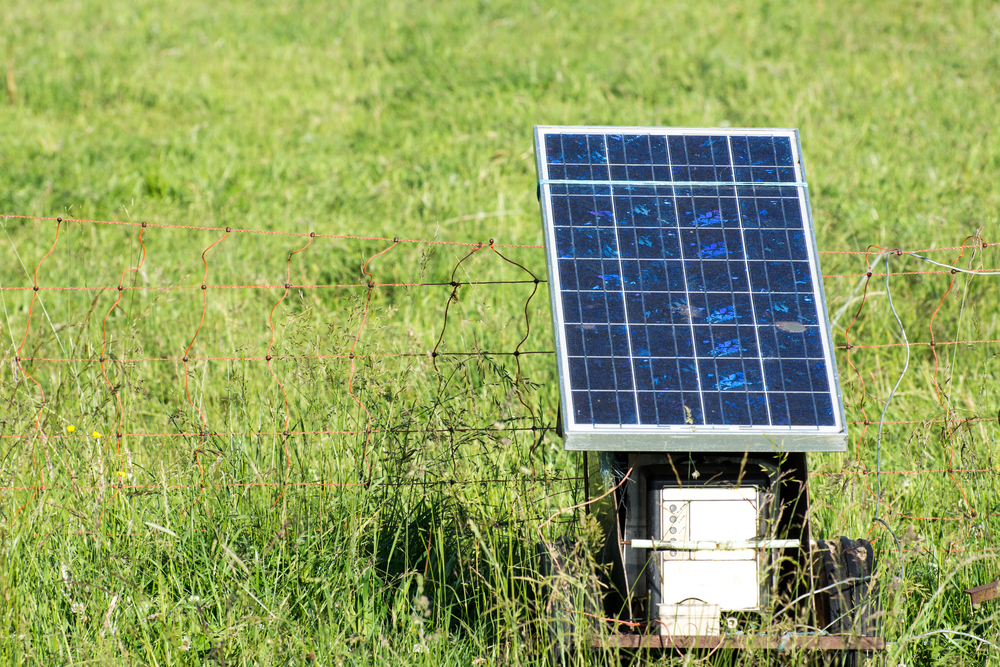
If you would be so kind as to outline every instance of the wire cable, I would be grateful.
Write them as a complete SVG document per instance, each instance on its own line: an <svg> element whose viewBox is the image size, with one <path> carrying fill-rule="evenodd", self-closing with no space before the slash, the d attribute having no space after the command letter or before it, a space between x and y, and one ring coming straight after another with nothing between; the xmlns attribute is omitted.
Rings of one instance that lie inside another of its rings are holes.
<svg viewBox="0 0 1000 667"><path fill-rule="evenodd" d="M883 431L886 414L890 404L908 369L910 358L910 347L904 326L894 306L889 283L889 278L891 273L889 259L892 252L887 252L884 257L885 269L885 288L889 305L899 327L905 346L905 359L904 366L895 384L887 397L880 416L876 441L876 476L875 507L873 522L879 523L887 529L894 540L899 552L900 564L900 579L905 575L904 569L903 555L900 541L886 521L879 516L882 489L881 482L881 451Z"/></svg>
<svg viewBox="0 0 1000 667"><path fill-rule="evenodd" d="M910 637L900 643L926 638L938 634L957 635L972 639L992 647L1000 651L1000 646L990 641L978 636L965 632L947 629L939 629Z"/></svg>

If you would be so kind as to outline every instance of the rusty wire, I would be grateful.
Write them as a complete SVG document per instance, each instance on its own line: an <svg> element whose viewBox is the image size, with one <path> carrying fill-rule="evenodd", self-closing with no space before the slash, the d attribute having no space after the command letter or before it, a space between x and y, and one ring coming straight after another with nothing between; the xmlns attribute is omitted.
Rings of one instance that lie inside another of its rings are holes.
<svg viewBox="0 0 1000 667"><path fill-rule="evenodd" d="M511 259L500 251L506 248L540 249L540 245L409 239L164 224L8 215L0 217L56 221L53 242L34 268L29 285L1 286L0 291L32 291L26 314L27 321L13 357L3 357L36 391L39 399L31 433L0 433L0 440L30 440L32 467L39 472L36 444L82 438L86 435L49 433L42 423L49 398L28 367L35 363L98 363L104 385L114 399L116 457L121 455L123 438L176 439L198 440L192 452L201 479L198 483L167 485L110 485L122 492L145 492L152 489L267 488L335 487L356 485L291 480L290 437L341 435L362 436L362 475L357 484L366 485L372 482L371 440L374 434L473 435L532 433L535 437L554 430L535 413L522 384L521 356L555 354L549 349L529 349L532 338L530 303L544 281L524 264ZM902 470L870 470L861 451L870 442L869 427L877 425L941 425L953 431L964 424L987 423L997 418L978 414L960 418L943 392L937 348L999 344L1000 338L940 339L934 326L942 307L952 293L959 273L997 274L1000 270L983 268L983 253L999 245L971 235L961 245L912 251L872 246L863 251L829 250L821 254L857 256L864 260L863 271L824 274L825 279L864 278L859 304L836 349L841 352L859 387L854 396L860 418L847 423L862 429L856 435L851 469L812 471L812 477L857 477L874 494L868 479L873 475L948 475L962 497L962 510L951 515L922 516L909 513L880 498L897 519L958 522L998 516L997 512L976 510L959 477L971 475L997 475L1000 467L952 467L956 449L949 443L946 467ZM525 423L441 428L374 428L370 408L356 391L357 362L364 359L429 359L436 370L439 358L513 357L516 368L513 395L521 406ZM856 331L870 300L869 285L872 278L888 278L887 273L873 273L873 257L884 255L919 257L932 252L953 252L949 268L897 271L893 277L941 274L952 276L927 322L927 339L907 343L858 341ZM249 431L212 429L202 408L194 401L189 384L189 363L218 362L264 362L282 400L282 429ZM193 290L202 290L200 319L181 356L129 356L125 350L117 354L109 353L107 323L127 290ZM284 355L275 353L275 312L293 290L335 289L364 289L358 323L347 354ZM39 275L44 263L56 250L65 223L138 226L141 254L135 266L123 269L116 285L84 286L45 284ZM873 420L867 412L871 402L884 400L872 395L854 359L857 353L905 346L928 348L934 361L932 386L940 412L906 419ZM110 289L118 294L101 321L102 346L96 356L37 356L25 353L36 301L45 290L71 290L99 294ZM375 290L450 287L444 303L441 328L431 350L402 353L370 353L357 350L365 334L372 294ZM185 400L192 414L197 414L198 430L178 429L172 432L131 432L125 428L126 408L106 366L157 362L181 363L183 367ZM303 360L340 360L348 362L347 393L365 416L361 429L293 429L287 390L272 363ZM513 350L441 350L447 331L454 325L449 314L462 289L496 285L532 285L523 307L523 330ZM212 290L281 289L266 318L270 335L265 356L195 354ZM284 284L209 284L210 266L208 252L231 236L248 234L302 237L306 243L287 251ZM146 259L145 232L151 227L183 231L208 231L222 234L202 251L203 271L201 285L154 285L126 284L127 275L139 273ZM278 481L216 483L206 479L201 459L209 437L281 437L284 466ZM367 258L361 268L365 283L294 283L292 260L312 246L317 238L386 243L382 250ZM378 282L370 267L372 261L404 243L450 245L470 249L452 268L450 282ZM476 280L460 278L466 262L488 254L522 271L526 277L515 280ZM0 490L30 492L30 497L17 510L15 517L40 493L51 490L95 491L97 486L64 486L41 484L9 484ZM576 477L536 478L541 483L579 481ZM497 478L451 481L447 484L481 484ZM971 251L977 269L959 267Z"/></svg>

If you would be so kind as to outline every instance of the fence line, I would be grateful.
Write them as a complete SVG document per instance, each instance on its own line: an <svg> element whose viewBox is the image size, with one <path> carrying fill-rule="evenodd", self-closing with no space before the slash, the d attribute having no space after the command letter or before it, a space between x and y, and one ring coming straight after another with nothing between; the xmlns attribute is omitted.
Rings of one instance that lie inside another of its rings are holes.
<svg viewBox="0 0 1000 667"><path fill-rule="evenodd" d="M450 435L531 434L534 439L555 430L541 419L520 390L512 392L523 408L516 420L484 426L453 426L446 428L376 427L370 407L356 389L359 362L366 360L427 359L436 367L439 359L488 359L494 357L512 358L516 367L514 385L522 382L521 356L555 354L549 349L521 349L533 334L529 306L541 283L545 283L526 266L507 257L500 250L509 248L542 249L541 245L410 239L247 229L12 215L0 215L4 219L55 221L54 241L29 275L31 285L0 285L0 292L31 292L26 326L14 356L0 356L0 363L13 364L26 381L32 382L40 397L31 433L0 433L0 440L31 440L32 467L38 472L43 468L34 451L37 442L114 439L119 458L123 439L198 439L192 456L201 476L205 474L201 461L207 440L214 437L281 438L285 465L277 481L173 484L115 484L85 485L9 484L0 486L0 492L97 491L114 490L139 493L184 489L239 488L317 488L357 486L372 482L370 451L373 435ZM982 253L999 245L971 235L962 245L909 251L871 246L865 251L825 250L820 254L864 257L864 272L823 274L826 279L859 278L860 302L843 334L845 343L837 346L859 385L855 409L862 417L846 423L863 428L855 435L854 469L812 471L812 477L860 478L872 494L876 493L866 481L873 475L948 475L961 494L965 508L960 516L923 516L902 511L881 500L899 519L954 522L997 517L1000 513L975 511L957 476L996 475L1000 467L951 467L957 452L951 443L945 449L948 467L901 470L868 469L861 453L862 443L870 443L869 427L888 425L945 425L954 430L964 425L988 423L998 418L978 414L959 418L938 381L940 366L936 348L999 344L1000 338L935 339L934 323L948 296L955 290L958 274L999 275L1000 269L982 267ZM108 319L120 305L125 291L202 290L201 314L181 356L134 356L109 352ZM213 430L200 403L195 401L190 386L190 363L215 362L264 362L282 400L276 416L284 426L268 430ZM347 354L276 354L275 312L292 291L334 288L364 289L363 296ZM117 284L97 286L51 285L38 279L44 263L56 252L64 222L138 227L142 254L136 266L122 270ZM859 351L899 348L928 347L934 356L933 388L940 412L921 419L875 420L866 413L869 404L884 401L871 394L853 355ZM114 398L114 433L45 433L42 423L48 402L44 389L25 365L40 363L100 364L103 384ZM852 340L870 297L871 280L950 273L951 280L931 314L928 328L930 340L858 343ZM117 298L101 319L102 344L96 356L36 356L24 353L30 334L35 303L45 291L114 292ZM523 335L513 349L449 351L440 349L450 325L449 314L463 286L533 285L523 307ZM434 348L418 352L388 353L358 351L369 323L372 293L377 289L449 287ZM168 432L130 432L124 427L127 409L106 367L169 361L184 366L184 399L189 409L198 415L198 427ZM363 428L294 428L285 381L275 372L272 361L348 361L347 394L363 416ZM283 290L272 303L267 318L269 337L266 353L241 356L197 356L192 353L201 335L209 305L209 291ZM291 236L306 240L304 244L286 255L284 284L209 284L212 251L234 234ZM151 228L217 232L221 235L201 252L203 271L199 285L127 285L128 274L138 274L146 259L145 233ZM289 477L292 461L288 447L291 437L349 434L363 438L361 458L368 482L345 483L295 481ZM367 259L361 268L368 282L348 283L297 283L292 280L296 256L310 248L318 238L380 242L387 245ZM377 282L369 268L372 261L404 243L455 246L469 250L454 264L449 281L407 282ZM463 263L482 251L523 272L524 278L512 280L458 280ZM452 479L433 482L442 485L580 482L580 477L489 478L479 479ZM881 259L908 257L918 261L929 261L944 268L922 271L878 272L873 270ZM949 266L916 255L960 250ZM980 259L978 269L959 267L969 250ZM424 480L406 480L398 486L429 484Z"/></svg>
<svg viewBox="0 0 1000 667"><path fill-rule="evenodd" d="M212 231L239 234L253 234L353 240L384 241L382 242L468 246L480 246L487 245L482 242L469 242L411 239L349 235L324 234L313 232L298 232L221 227L176 225L161 223L75 219L71 218L0 214L0 218L9 219L21 219L76 223L83 223L139 227L143 229L154 228L175 229L193 231ZM518 244L495 244L491 238L488 245L496 245L496 247L517 248L544 248L544 245Z"/></svg>
<svg viewBox="0 0 1000 667"><path fill-rule="evenodd" d="M278 355L254 356L188 357L188 361L256 361L309 360L364 358L426 358L456 356L475 357L513 356L540 354L545 355L555 355L555 350L489 351L455 352L438 352L428 350L424 352L402 353L370 354L363 353L332 355ZM858 344L836 345L833 349L844 350L875 349L881 348L926 346L930 347L956 345L995 344L1000 343L1000 339L968 339L949 341L915 341L906 343ZM0 362L22 361L27 362L91 362L100 361L101 357L0 357ZM182 362L184 357L119 357L110 355L105 359L119 363L148 362Z"/></svg>

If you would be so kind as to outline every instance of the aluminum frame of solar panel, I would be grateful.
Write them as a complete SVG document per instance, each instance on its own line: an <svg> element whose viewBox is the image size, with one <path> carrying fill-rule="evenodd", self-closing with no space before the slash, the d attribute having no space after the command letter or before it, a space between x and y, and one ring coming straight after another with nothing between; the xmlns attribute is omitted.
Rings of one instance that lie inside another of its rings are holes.
<svg viewBox="0 0 1000 667"><path fill-rule="evenodd" d="M560 384L564 446L571 450L662 451L845 451L847 439L846 422L837 374L797 129L669 128L577 126L535 126L535 140ZM780 206L785 227L768 228L761 203ZM596 422L597 404L614 407L615 423ZM753 291L762 278L767 287L787 287L786 292ZM649 344L652 327L670 331ZM604 317L583 317L589 303ZM576 410L574 400L590 400L588 410ZM578 303L563 302L563 292L576 294ZM562 160L547 152L557 140ZM661 391L653 384L658 378L666 383ZM571 260L573 271L559 271ZM808 291L794 288L808 280ZM770 299L773 293L795 298ZM790 233L789 222L801 225Z"/></svg>

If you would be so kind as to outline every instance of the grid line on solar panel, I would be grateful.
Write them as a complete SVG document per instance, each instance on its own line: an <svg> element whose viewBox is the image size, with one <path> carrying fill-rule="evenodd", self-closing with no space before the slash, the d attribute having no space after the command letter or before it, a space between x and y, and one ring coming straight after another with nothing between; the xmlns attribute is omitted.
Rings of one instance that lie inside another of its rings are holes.
<svg viewBox="0 0 1000 667"><path fill-rule="evenodd" d="M801 196L788 196L789 186L798 189L790 136L690 136L558 133L545 135L545 179L556 246L555 253L574 424L833 426L837 419L815 301L818 290L810 264ZM617 184L617 180L667 181L656 185ZM781 185L742 185L747 180Z"/></svg>

